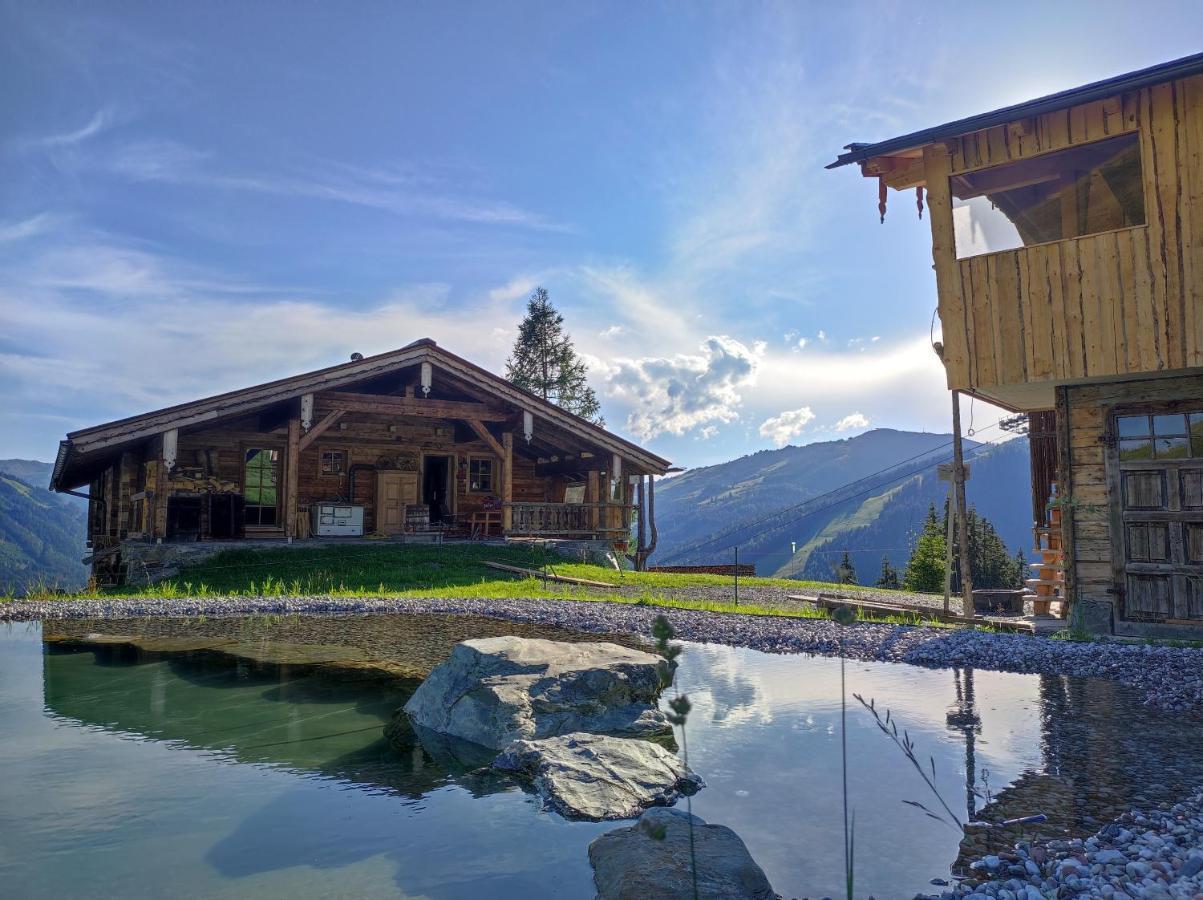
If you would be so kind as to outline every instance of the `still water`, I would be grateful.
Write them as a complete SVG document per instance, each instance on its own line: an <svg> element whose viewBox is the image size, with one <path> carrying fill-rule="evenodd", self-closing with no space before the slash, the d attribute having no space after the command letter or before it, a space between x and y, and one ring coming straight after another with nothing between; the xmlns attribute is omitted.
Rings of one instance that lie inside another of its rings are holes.
<svg viewBox="0 0 1203 900"><path fill-rule="evenodd" d="M566 823L506 778L481 773L439 747L382 738L383 723L458 639L504 633L598 639L473 617L364 616L262 620L100 622L0 627L0 884L8 897L316 897L485 898L592 897L587 844L616 823ZM1043 833L1087 833L1131 803L1171 799L1203 780L1198 721L1149 711L1129 692L1108 682L849 662L847 666L850 788L856 826L858 896L911 897L973 849L958 833L903 802L934 802L917 773L850 694L871 696L910 732L923 759L933 758L939 792L958 815L1000 819L1041 812L1051 817ZM708 784L692 801L695 814L735 829L784 897L818 897L842 894L839 661L686 643L677 683L695 703L689 722L690 762ZM988 805L969 788L982 789L985 774L994 799Z"/></svg>

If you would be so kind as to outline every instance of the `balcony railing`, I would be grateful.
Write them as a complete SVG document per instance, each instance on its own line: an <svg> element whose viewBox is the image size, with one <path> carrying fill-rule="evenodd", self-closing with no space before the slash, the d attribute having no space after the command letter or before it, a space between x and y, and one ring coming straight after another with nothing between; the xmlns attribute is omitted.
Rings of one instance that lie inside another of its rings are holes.
<svg viewBox="0 0 1203 900"><path fill-rule="evenodd" d="M586 503L578 504L513 502L508 505L512 513L512 523L508 533L514 536L553 536L562 537L594 535L625 538L628 534L634 506L619 504Z"/></svg>

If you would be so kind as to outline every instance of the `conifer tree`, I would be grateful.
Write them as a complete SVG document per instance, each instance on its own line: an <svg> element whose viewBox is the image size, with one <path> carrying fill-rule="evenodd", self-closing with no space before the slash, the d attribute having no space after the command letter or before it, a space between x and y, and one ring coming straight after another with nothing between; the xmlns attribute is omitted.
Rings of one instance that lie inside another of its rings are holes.
<svg viewBox="0 0 1203 900"><path fill-rule="evenodd" d="M881 571L878 579L875 583L875 587L886 589L900 589L902 585L897 570L891 563L888 555L883 555L881 566Z"/></svg>
<svg viewBox="0 0 1203 900"><path fill-rule="evenodd" d="M836 568L835 572L838 584L850 584L854 585L859 583L856 574L854 566L850 557L849 553L845 551L842 559Z"/></svg>
<svg viewBox="0 0 1203 900"><path fill-rule="evenodd" d="M571 337L563 330L563 317L552 304L545 288L537 287L528 299L526 315L519 327L519 333L506 367L506 376L512 383L599 425L604 425L604 421L599 415L600 405L595 393L587 382L587 366L578 358Z"/></svg>
<svg viewBox="0 0 1203 900"><path fill-rule="evenodd" d="M943 591L946 549L945 531L932 504L929 509L924 525L906 567L903 582L905 588L911 591L931 593L938 593Z"/></svg>

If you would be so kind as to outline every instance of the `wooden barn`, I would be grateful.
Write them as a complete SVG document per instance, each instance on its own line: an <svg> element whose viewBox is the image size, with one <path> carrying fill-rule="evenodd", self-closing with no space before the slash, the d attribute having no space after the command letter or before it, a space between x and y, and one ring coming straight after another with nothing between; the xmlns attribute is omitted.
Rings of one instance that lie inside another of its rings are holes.
<svg viewBox="0 0 1203 900"><path fill-rule="evenodd" d="M95 572L117 577L123 547L136 543L265 539L295 540L382 535L401 539L484 538L559 538L600 541L625 549L640 498L651 494L653 477L667 473L669 462L599 426L590 423L423 339L395 351L365 358L357 354L343 364L73 432L60 445L50 487L58 492L89 488L88 534ZM639 523L650 525L650 502Z"/></svg>
<svg viewBox="0 0 1203 900"><path fill-rule="evenodd" d="M1203 53L1017 105L872 144L849 144L831 167L855 164L878 184L878 206L884 221L890 190L906 193L902 211L928 210L942 337L936 348L945 366L948 386L1030 417L1033 454L1033 514L1038 553L1033 585L1042 596L1069 601L1074 621L1097 633L1198 638L1203 630Z"/></svg>

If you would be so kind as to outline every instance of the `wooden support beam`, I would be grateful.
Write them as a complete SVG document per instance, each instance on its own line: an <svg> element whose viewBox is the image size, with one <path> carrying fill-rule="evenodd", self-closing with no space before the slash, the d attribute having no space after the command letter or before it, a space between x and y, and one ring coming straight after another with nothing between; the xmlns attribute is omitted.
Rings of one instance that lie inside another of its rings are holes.
<svg viewBox="0 0 1203 900"><path fill-rule="evenodd" d="M598 470L590 470L587 475L586 488L586 503L591 505L590 514L590 526L593 530L597 530L599 525L599 509L597 505L601 500L599 489L600 478Z"/></svg>
<svg viewBox="0 0 1203 900"><path fill-rule="evenodd" d="M476 402L436 400L378 395L368 395L339 392L328 392L317 395L318 406L344 411L433 418L472 420L487 422L501 422L510 420L513 416L512 411Z"/></svg>
<svg viewBox="0 0 1203 900"><path fill-rule="evenodd" d="M300 460L301 421L298 417L289 420L285 464L286 487L285 492L285 537L291 540L297 534L298 499Z"/></svg>
<svg viewBox="0 0 1203 900"><path fill-rule="evenodd" d="M503 470L502 474L503 528L503 534L508 534L513 527L513 512L511 504L513 499L513 433L505 432L502 436L502 464Z"/></svg>
<svg viewBox="0 0 1203 900"><path fill-rule="evenodd" d="M466 422L475 434L500 458L504 458L506 451L502 444L497 441L481 421L473 419L467 419Z"/></svg>
<svg viewBox="0 0 1203 900"><path fill-rule="evenodd" d="M959 405L960 393L954 389L952 396L954 478L958 539L960 546L962 601L962 615L971 619L974 614L974 608L972 594L972 578L966 505L965 474Z"/></svg>
<svg viewBox="0 0 1203 900"><path fill-rule="evenodd" d="M325 416L305 434L300 438L298 451L303 453L319 437L324 433L341 418L345 415L346 411L341 409L336 409Z"/></svg>

